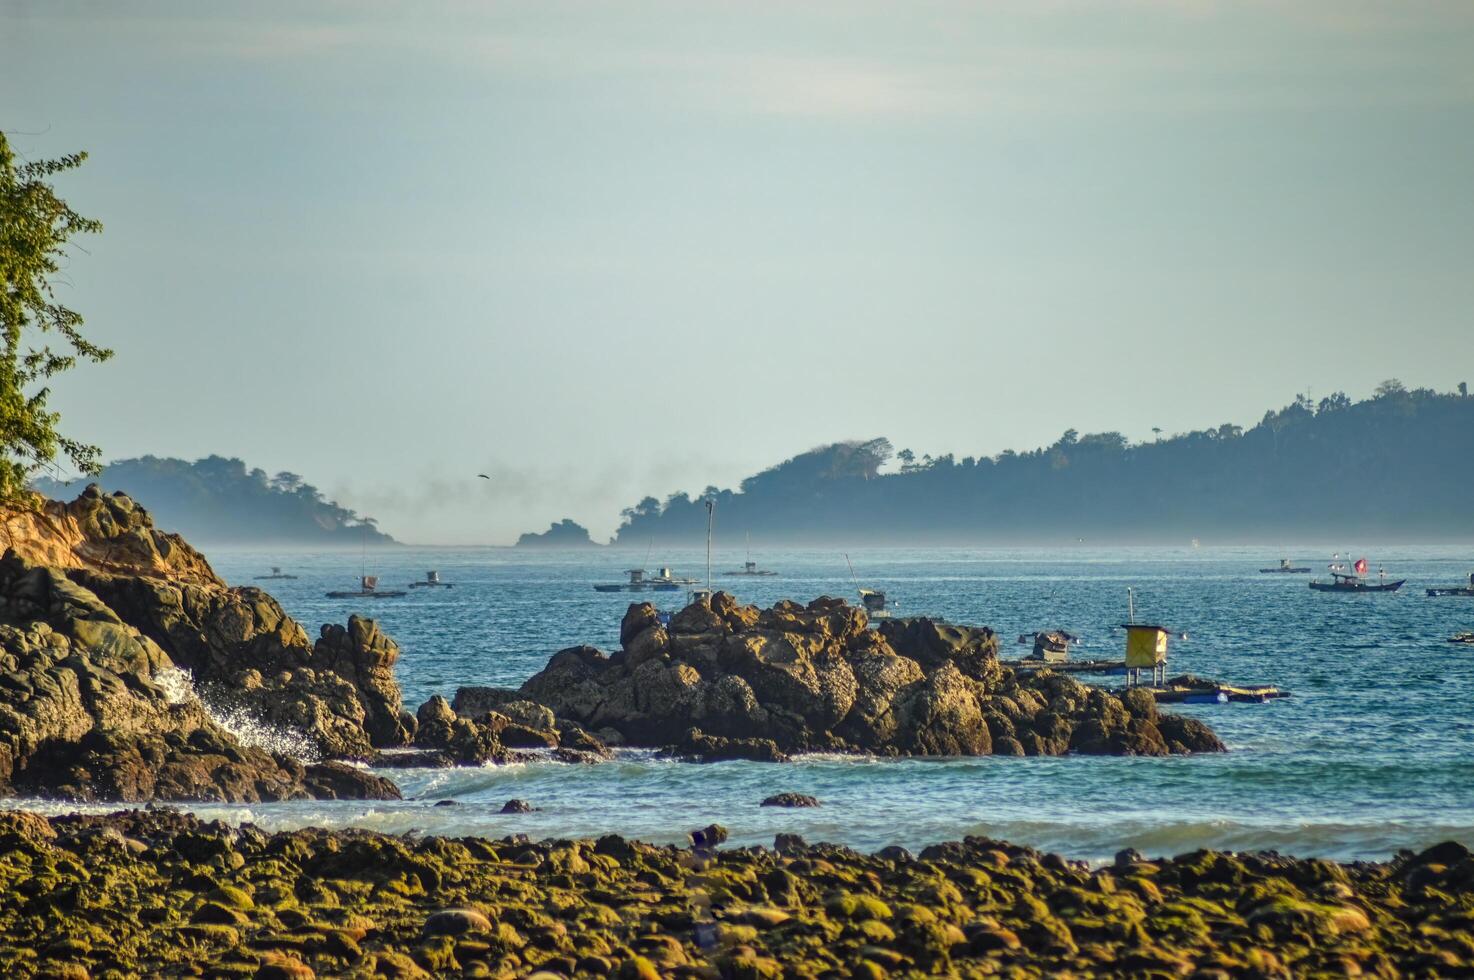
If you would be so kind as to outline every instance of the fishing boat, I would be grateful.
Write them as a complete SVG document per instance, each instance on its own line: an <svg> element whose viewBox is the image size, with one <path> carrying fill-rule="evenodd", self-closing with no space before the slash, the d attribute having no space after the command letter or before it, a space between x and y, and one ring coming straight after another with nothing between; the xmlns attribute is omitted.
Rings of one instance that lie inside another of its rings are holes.
<svg viewBox="0 0 1474 980"><path fill-rule="evenodd" d="M1452 596L1474 597L1474 573L1470 573L1468 586L1427 588L1426 593L1429 597Z"/></svg>
<svg viewBox="0 0 1474 980"><path fill-rule="evenodd" d="M1032 652L1026 659L1052 663L1068 662L1070 646L1079 640L1076 636L1063 630L1047 630L1034 633L1032 638L1033 646Z"/></svg>
<svg viewBox="0 0 1474 980"><path fill-rule="evenodd" d="M886 619L891 617L892 613L887 603L887 594L883 591L860 587L851 562L847 553L844 556L851 575L852 582L857 590L862 606L870 619Z"/></svg>
<svg viewBox="0 0 1474 980"><path fill-rule="evenodd" d="M439 576L439 572L434 570L426 571L426 576L425 580L413 582L409 584L409 588L452 588L454 584L442 581Z"/></svg>
<svg viewBox="0 0 1474 980"><path fill-rule="evenodd" d="M1281 558L1277 567L1262 568L1258 571L1262 573L1295 574L1308 574L1313 570L1309 567L1292 566L1290 560Z"/></svg>
<svg viewBox="0 0 1474 980"><path fill-rule="evenodd" d="M756 562L752 561L750 555L750 538L747 549L747 557L741 570L734 570L723 572L723 576L768 577L778 575L776 571L761 569Z"/></svg>
<svg viewBox="0 0 1474 980"><path fill-rule="evenodd" d="M367 534L368 524L362 525L364 532L362 542L360 588L356 590L327 591L326 597L335 599L352 598L397 598L405 596L406 592L402 590L378 590L378 576L367 574Z"/></svg>
<svg viewBox="0 0 1474 980"><path fill-rule="evenodd" d="M628 579L625 583L597 584L593 586L595 591L607 593L618 592L677 591L684 587L699 584L696 579L675 576L669 568L662 567L656 575L648 577L645 569L630 569L625 571Z"/></svg>
<svg viewBox="0 0 1474 980"><path fill-rule="evenodd" d="M1330 565L1331 581L1327 582L1316 579L1308 583L1310 589L1317 591L1351 593L1395 592L1404 584L1405 580L1386 581L1384 569L1379 569L1379 580L1374 583L1366 580L1368 565L1365 558L1360 558L1349 568L1343 563L1337 562Z"/></svg>
<svg viewBox="0 0 1474 980"><path fill-rule="evenodd" d="M276 566L271 566L271 574L255 576L255 580L296 580L298 576L291 574L283 573L280 567Z"/></svg>
<svg viewBox="0 0 1474 980"><path fill-rule="evenodd" d="M360 581L360 589L355 591L344 590L327 592L326 597L335 599L348 598L396 598L405 596L407 592L400 590L381 590L377 588L378 582L377 576L362 575Z"/></svg>
<svg viewBox="0 0 1474 980"><path fill-rule="evenodd" d="M1469 645L1474 645L1474 632L1466 632L1468 631L1455 634L1447 642Z"/></svg>

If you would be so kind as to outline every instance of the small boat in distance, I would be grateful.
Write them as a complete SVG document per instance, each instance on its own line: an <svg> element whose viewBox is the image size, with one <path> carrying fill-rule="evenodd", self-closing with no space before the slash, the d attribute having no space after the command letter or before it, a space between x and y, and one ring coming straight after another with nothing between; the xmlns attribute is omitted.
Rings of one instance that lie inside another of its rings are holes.
<svg viewBox="0 0 1474 980"><path fill-rule="evenodd" d="M778 575L776 571L760 569L756 562L752 561L750 555L750 536L748 542L746 559L742 570L732 570L721 573L725 576L766 577Z"/></svg>
<svg viewBox="0 0 1474 980"><path fill-rule="evenodd" d="M1432 588L1427 588L1426 593L1429 597L1452 596L1474 597L1474 573L1470 573L1468 586Z"/></svg>
<svg viewBox="0 0 1474 980"><path fill-rule="evenodd" d="M271 566L271 574L255 576L255 580L293 580L299 577L293 574L283 573L280 567L276 566Z"/></svg>
<svg viewBox="0 0 1474 980"><path fill-rule="evenodd" d="M646 578L646 569L633 569L625 570L629 580L625 583L597 584L593 586L595 591L607 593L616 592L669 591L679 591L682 587L699 584L698 580L694 579L674 576L669 568L662 567L656 576Z"/></svg>
<svg viewBox="0 0 1474 980"><path fill-rule="evenodd" d="M1292 566L1290 560L1281 558L1278 567L1261 568L1259 572L1264 573L1303 574L1308 574L1313 570L1309 567Z"/></svg>
<svg viewBox="0 0 1474 980"><path fill-rule="evenodd" d="M439 576L439 572L434 570L426 571L426 580L411 582L409 588L452 588L454 584L441 581Z"/></svg>
<svg viewBox="0 0 1474 980"><path fill-rule="evenodd" d="M869 589L860 587L851 562L847 553L844 556L851 575L852 582L856 588L867 616L872 620L890 618L892 614L887 604L887 597L884 591Z"/></svg>
<svg viewBox="0 0 1474 980"><path fill-rule="evenodd" d="M748 560L744 562L744 567L740 570L732 570L723 572L723 576L744 576L761 577L776 576L778 572L771 570L760 569L756 562Z"/></svg>
<svg viewBox="0 0 1474 980"><path fill-rule="evenodd" d="M1364 558L1360 558L1349 569L1344 563L1336 562L1329 566L1332 578L1331 582L1324 582L1317 579L1308 583L1310 589L1318 591L1351 593L1395 592L1404 584L1405 580L1386 581L1385 570L1379 568L1379 578L1376 583L1368 582L1365 577L1369 566Z"/></svg>
<svg viewBox="0 0 1474 980"><path fill-rule="evenodd" d="M362 575L360 582L360 589L356 591L331 591L326 593L326 597L331 598L394 598L406 596L407 592L400 590L381 590L377 588L378 576Z"/></svg>

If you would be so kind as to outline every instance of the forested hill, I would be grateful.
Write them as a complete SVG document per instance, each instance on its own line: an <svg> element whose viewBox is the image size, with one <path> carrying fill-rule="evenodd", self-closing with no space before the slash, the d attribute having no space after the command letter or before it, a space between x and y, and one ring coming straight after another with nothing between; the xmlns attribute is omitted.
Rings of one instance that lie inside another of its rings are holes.
<svg viewBox="0 0 1474 980"><path fill-rule="evenodd" d="M896 454L887 439L829 445L795 457L745 480L737 490L709 489L694 498L679 492L662 503L651 497L626 510L616 543L698 543L705 531L704 496L716 496L718 528L729 534L747 532L772 544L937 544L1184 543L1195 537L1212 543L1322 542L1351 546L1359 541L1474 542L1474 397L1406 389L1395 381L1383 383L1375 397L1355 403L1340 392L1316 403L1302 396L1247 429L1232 424L1132 444L1118 432L1087 434L1069 430L1052 446L979 458L916 458L906 449ZM900 466L883 472L893 457Z"/></svg>
<svg viewBox="0 0 1474 980"><path fill-rule="evenodd" d="M106 492L123 490L150 511L158 527L177 532L193 543L290 546L350 546L395 544L394 539L373 527L373 521L324 498L321 492L294 473L282 472L270 477L261 469L248 469L242 460L212 456L191 462L181 459L148 456L111 462L98 477L64 484L48 479L35 480L36 490L60 500L75 497L88 482L98 482Z"/></svg>

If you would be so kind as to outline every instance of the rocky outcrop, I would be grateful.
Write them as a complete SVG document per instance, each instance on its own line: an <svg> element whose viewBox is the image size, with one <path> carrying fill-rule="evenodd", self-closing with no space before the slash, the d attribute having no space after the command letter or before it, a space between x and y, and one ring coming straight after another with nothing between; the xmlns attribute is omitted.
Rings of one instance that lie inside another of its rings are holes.
<svg viewBox="0 0 1474 980"><path fill-rule="evenodd" d="M82 800L197 800L250 802L322 795L377 798L398 797L394 786L359 770L327 768L244 742L213 719L161 645L119 616L101 597L72 579L67 570L34 565L10 551L0 561L0 792Z"/></svg>
<svg viewBox="0 0 1474 980"><path fill-rule="evenodd" d="M346 626L324 625L315 643L270 595L257 588L229 588L181 537L156 530L147 511L122 493L103 495L94 484L71 503L37 500L34 507L0 510L9 543L17 557L60 572L97 597L121 621L155 642L175 665L189 672L198 690L215 706L304 733L316 755L367 760L377 749L407 745L412 740L414 720L403 708L393 669L399 649L372 621L352 616Z"/></svg>
<svg viewBox="0 0 1474 980"><path fill-rule="evenodd" d="M778 758L787 753L811 751L865 752L886 755L1059 755L1067 752L1152 755L1223 750L1222 742L1201 722L1181 716L1159 715L1149 694L1121 698L1048 671L1023 675L999 666L997 637L990 630L921 620L889 621L871 630L864 612L838 599L822 598L803 606L786 600L769 609L738 605L728 594L718 593L710 603L687 606L664 627L650 604L632 604L621 625L621 650L609 656L592 647L575 647L555 653L544 670L524 683L519 696L548 706L556 716L598 732L610 730L632 745L669 746L678 757Z"/></svg>
<svg viewBox="0 0 1474 980"><path fill-rule="evenodd" d="M34 564L61 569L85 569L219 587L225 586L202 556L178 535L157 530L147 510L123 493L104 495L94 483L69 504L36 496L21 506L0 506L0 551L11 551Z"/></svg>
<svg viewBox="0 0 1474 980"><path fill-rule="evenodd" d="M895 845L869 855L780 833L774 847L722 847L727 832L717 824L690 832L691 848L659 847L610 835L594 840L487 840L308 829L272 834L159 810L47 819L28 812L0 812L0 976L180 976L196 974L271 978L464 976L604 978L955 977L1453 977L1474 974L1468 926L1474 902L1474 857L1453 841L1383 862L1350 863L1204 850L1157 860L1126 852L1101 867L978 836L925 848L915 856ZM508 804L506 826L522 826L527 807Z"/></svg>

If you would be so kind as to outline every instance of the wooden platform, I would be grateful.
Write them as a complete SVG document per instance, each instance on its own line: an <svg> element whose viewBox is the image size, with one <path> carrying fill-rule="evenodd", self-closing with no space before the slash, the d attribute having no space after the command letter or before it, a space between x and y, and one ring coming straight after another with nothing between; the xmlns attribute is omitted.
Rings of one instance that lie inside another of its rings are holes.
<svg viewBox="0 0 1474 980"><path fill-rule="evenodd" d="M1030 659L1004 660L1000 659L999 663L1005 667L1024 672L1035 672L1046 669L1059 673L1105 673L1124 672L1126 668L1124 660L1076 660L1061 662L1048 662Z"/></svg>
<svg viewBox="0 0 1474 980"><path fill-rule="evenodd" d="M1153 695L1157 703L1175 704L1196 701L1212 703L1209 699L1217 697L1220 702L1263 703L1272 700L1290 697L1291 693L1270 685L1239 686L1220 684L1213 687L1143 687ZM1113 692L1119 695L1125 693L1123 689Z"/></svg>

